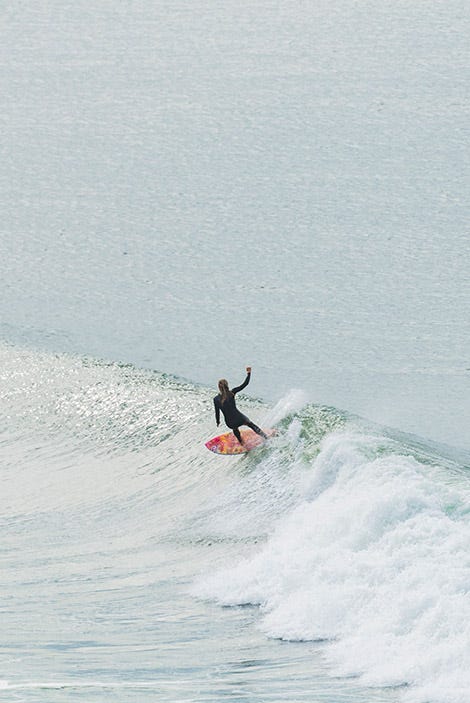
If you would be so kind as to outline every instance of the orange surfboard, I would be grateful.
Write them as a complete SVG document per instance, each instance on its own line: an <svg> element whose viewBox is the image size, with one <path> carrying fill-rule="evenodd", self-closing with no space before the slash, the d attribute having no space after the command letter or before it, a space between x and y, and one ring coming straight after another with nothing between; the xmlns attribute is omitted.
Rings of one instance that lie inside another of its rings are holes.
<svg viewBox="0 0 470 703"><path fill-rule="evenodd" d="M228 432L213 438L204 444L211 451L218 454L229 455L236 455L247 452L264 444L266 440L249 428L240 428L240 433L243 440L243 444L239 443L233 432ZM275 431L269 429L264 431L269 437L275 434Z"/></svg>

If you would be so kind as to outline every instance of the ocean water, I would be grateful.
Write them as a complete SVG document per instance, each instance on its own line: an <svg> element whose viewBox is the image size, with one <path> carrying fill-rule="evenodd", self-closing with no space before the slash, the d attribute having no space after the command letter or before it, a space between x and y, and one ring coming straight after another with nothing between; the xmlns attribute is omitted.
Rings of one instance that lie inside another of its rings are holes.
<svg viewBox="0 0 470 703"><path fill-rule="evenodd" d="M470 307L468 75L470 21L467 0L369 1L334 0L231 2L175 0L171 2L54 0L44 3L4 2L0 51L3 103L0 134L2 337L12 341L133 363L211 385L221 376L237 381L246 363L256 369L256 393L274 403L294 386L306 391L313 402L329 404L432 439L468 448L469 383L468 330Z"/></svg>
<svg viewBox="0 0 470 703"><path fill-rule="evenodd" d="M28 3L7 0L2 6L0 150L0 563L0 702L223 701L341 703L468 703L470 696L469 357L470 269L468 80L470 15L464 0L406 1L333 0L236 2L116 0ZM237 459L212 456L203 444L216 431L211 403L218 377L241 383L246 363L253 365L253 378L239 404L256 423L279 430L267 447Z"/></svg>
<svg viewBox="0 0 470 703"><path fill-rule="evenodd" d="M201 443L213 431L210 389L155 372L68 355L26 350L2 343L0 354L2 412L1 491L2 632L0 650L0 701L280 701L462 703L468 698L469 607L469 465L437 454L417 441L375 432L332 408L309 404L300 393L290 393L273 407L245 397L244 406L260 424L276 424L279 432L267 447L243 457L220 457L207 452Z"/></svg>

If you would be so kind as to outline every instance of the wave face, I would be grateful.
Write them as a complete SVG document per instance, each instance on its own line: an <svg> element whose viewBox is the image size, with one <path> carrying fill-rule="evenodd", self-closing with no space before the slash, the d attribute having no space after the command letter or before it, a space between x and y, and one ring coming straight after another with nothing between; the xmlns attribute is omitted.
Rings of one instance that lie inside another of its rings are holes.
<svg viewBox="0 0 470 703"><path fill-rule="evenodd" d="M262 426L277 425L279 433L268 446L241 458L215 457L202 444L213 433L212 390L168 376L111 363L0 346L2 428L0 469L2 550L4 566L3 640L10 654L4 660L0 699L40 701L46 687L52 696L72 688L76 697L115 695L115 700L126 700L138 690L139 700L154 700L157 687L161 700L220 700L222 684L208 689L208 671L228 672L224 684L241 673L256 682L256 701L273 692L287 700L295 694L286 688L294 670L301 689L294 700L311 700L319 660L326 663L330 696L321 700L361 700L389 700L416 703L467 703L470 680L467 664L470 647L469 467L438 454L435 448L409 438L387 436L331 408L305 404L301 393L291 392L273 408L246 397L239 403ZM240 665L236 672L227 665L248 650L248 634L242 648L234 633L246 631L256 622L271 666ZM294 644L275 649L282 640L311 643L300 659ZM260 608L217 609L213 602L229 606L252 605ZM189 655L183 643L197 643L197 653Z"/></svg>

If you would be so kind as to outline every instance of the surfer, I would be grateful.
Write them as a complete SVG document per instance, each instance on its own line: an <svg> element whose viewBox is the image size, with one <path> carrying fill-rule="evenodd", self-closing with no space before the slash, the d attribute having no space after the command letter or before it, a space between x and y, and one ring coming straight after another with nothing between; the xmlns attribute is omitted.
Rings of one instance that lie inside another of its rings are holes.
<svg viewBox="0 0 470 703"><path fill-rule="evenodd" d="M220 424L220 411L222 411L227 426L232 430L240 444L244 444L239 429L240 426L245 425L249 427L258 434L267 440L268 436L246 416L237 409L235 401L235 395L247 386L251 377L251 367L246 367L247 376L243 384L230 390L226 379L219 380L218 384L219 394L214 397L215 415L217 426Z"/></svg>

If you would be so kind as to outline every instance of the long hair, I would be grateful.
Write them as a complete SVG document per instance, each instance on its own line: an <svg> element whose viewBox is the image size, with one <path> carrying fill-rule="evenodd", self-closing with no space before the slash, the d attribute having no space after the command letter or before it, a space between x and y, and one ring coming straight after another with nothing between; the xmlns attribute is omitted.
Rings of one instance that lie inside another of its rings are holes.
<svg viewBox="0 0 470 703"><path fill-rule="evenodd" d="M226 379L220 379L218 383L218 387L221 397L221 402L222 404L227 400L231 393Z"/></svg>

